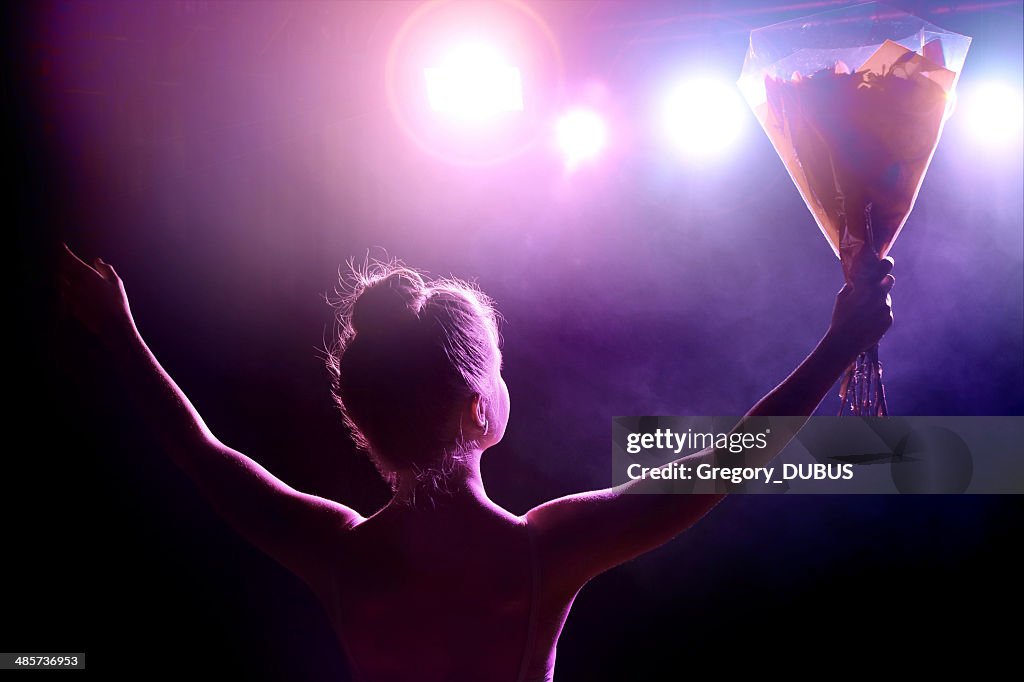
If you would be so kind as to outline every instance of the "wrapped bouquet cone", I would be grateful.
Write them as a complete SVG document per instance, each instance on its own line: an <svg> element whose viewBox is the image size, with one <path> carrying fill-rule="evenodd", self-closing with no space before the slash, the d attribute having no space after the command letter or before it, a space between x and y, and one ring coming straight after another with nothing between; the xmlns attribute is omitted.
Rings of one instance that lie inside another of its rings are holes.
<svg viewBox="0 0 1024 682"><path fill-rule="evenodd" d="M867 3L772 25L751 32L750 45L738 85L783 162L819 228L840 261L847 281L851 283L864 263L884 258L894 244L914 205L946 119L952 110L956 85L971 39L942 29L912 15L878 3ZM841 414L887 415L877 346L861 355L848 371L841 385Z"/></svg>

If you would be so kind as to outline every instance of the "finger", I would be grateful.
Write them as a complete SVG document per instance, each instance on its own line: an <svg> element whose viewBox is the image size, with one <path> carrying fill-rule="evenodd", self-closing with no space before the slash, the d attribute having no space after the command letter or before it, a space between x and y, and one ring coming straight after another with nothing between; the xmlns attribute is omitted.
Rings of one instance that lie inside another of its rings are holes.
<svg viewBox="0 0 1024 682"><path fill-rule="evenodd" d="M894 276L890 274L886 274L882 279L880 285L882 291L887 293L892 290L895 282Z"/></svg>
<svg viewBox="0 0 1024 682"><path fill-rule="evenodd" d="M862 284L866 282L875 282L891 272L894 266L894 260L891 256L878 260L868 260L869 257L865 256L865 260L861 262L859 266L855 268L854 275L854 282L857 284Z"/></svg>
<svg viewBox="0 0 1024 682"><path fill-rule="evenodd" d="M87 267L89 266L75 254L66 243L62 243L63 247L61 251L62 261L67 264L72 264L81 267Z"/></svg>
<svg viewBox="0 0 1024 682"><path fill-rule="evenodd" d="M108 281L116 284L120 279L113 267L100 258L96 258L97 263L96 270Z"/></svg>
<svg viewBox="0 0 1024 682"><path fill-rule="evenodd" d="M72 278L79 278L86 276L90 273L99 274L83 261L64 243L61 252L61 269L68 276Z"/></svg>
<svg viewBox="0 0 1024 682"><path fill-rule="evenodd" d="M894 265L894 260L891 256L887 256L879 261L878 265L879 271L879 275L882 276L888 275L893 269Z"/></svg>
<svg viewBox="0 0 1024 682"><path fill-rule="evenodd" d="M105 280L109 282L111 278L107 270L107 266L101 258L97 257L93 262L92 266L95 271Z"/></svg>

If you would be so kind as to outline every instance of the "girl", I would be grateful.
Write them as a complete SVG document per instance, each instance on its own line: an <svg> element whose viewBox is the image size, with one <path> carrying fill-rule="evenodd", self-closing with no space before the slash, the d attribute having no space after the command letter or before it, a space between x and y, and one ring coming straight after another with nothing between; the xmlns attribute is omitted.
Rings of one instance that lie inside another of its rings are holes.
<svg viewBox="0 0 1024 682"><path fill-rule="evenodd" d="M133 322L123 283L111 266L97 258L90 267L64 246L61 271L62 294L77 318L102 340L167 452L233 528L304 581L327 611L356 679L377 682L552 682L558 637L576 594L592 577L661 545L692 525L720 501L722 495L641 495L656 490L650 479L553 500L517 516L488 499L480 473L481 454L502 439L509 415L509 394L503 378L496 313L489 298L473 286L455 279L425 280L417 271L394 263L379 263L357 273L339 307L339 336L328 360L337 405L357 444L368 453L395 493L391 502L368 518L339 503L293 489L251 459L219 441L148 348ZM891 324L892 259L866 267L861 278L839 291L828 331L812 352L787 379L753 407L747 416L809 416L858 353L875 344ZM774 433L751 466L766 464L786 445L793 433ZM716 462L711 449L683 458L688 466Z"/></svg>

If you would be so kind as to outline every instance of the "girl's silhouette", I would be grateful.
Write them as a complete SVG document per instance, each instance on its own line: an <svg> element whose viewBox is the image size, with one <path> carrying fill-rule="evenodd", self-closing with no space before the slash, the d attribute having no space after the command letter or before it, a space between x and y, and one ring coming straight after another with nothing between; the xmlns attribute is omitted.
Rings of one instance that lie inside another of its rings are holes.
<svg viewBox="0 0 1024 682"><path fill-rule="evenodd" d="M650 480L555 499L517 516L488 499L479 470L482 453L502 439L510 412L509 393L504 383L496 315L491 300L473 286L455 279L427 281L413 269L381 262L356 275L339 308L340 335L329 359L336 401L358 444L366 450L395 493L390 503L367 518L342 504L292 489L253 460L220 442L150 351L134 325L122 281L111 266L98 259L90 266L63 248L61 278L63 296L76 317L108 346L139 406L170 455L233 528L304 581L326 609L356 679L377 682L536 682L552 680L557 640L576 594L592 577L668 541L705 515L722 495L641 495ZM838 294L828 333L789 377L751 409L747 416L808 416L830 388L861 351L875 344L891 324L892 259L883 260ZM773 459L793 433L773 435L756 466ZM708 450L687 457L688 463L715 462L716 452Z"/></svg>

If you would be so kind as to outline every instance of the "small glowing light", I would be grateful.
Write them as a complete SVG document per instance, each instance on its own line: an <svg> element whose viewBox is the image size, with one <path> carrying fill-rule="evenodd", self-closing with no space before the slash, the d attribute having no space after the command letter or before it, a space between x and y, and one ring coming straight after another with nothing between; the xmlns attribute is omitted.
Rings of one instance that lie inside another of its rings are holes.
<svg viewBox="0 0 1024 682"><path fill-rule="evenodd" d="M521 75L519 69L506 65L494 49L482 44L473 43L463 45L450 52L440 65L424 69L429 101L432 109L467 119L477 119L505 111L523 111Z"/></svg>
<svg viewBox="0 0 1024 682"><path fill-rule="evenodd" d="M597 157L605 145L607 137L606 128L603 120L597 113L584 109L577 109L567 113L560 118L557 124L557 136L559 145L565 157L567 166L574 167L583 161L589 160Z"/></svg>
<svg viewBox="0 0 1024 682"><path fill-rule="evenodd" d="M671 142L688 156L704 157L725 150L736 140L746 123L747 115L745 104L732 84L711 78L699 78L683 82L671 90L664 103L663 120L666 132Z"/></svg>
<svg viewBox="0 0 1024 682"><path fill-rule="evenodd" d="M948 121L957 107L958 101L958 97L955 89L947 92L946 97L946 109L943 118L944 121Z"/></svg>
<svg viewBox="0 0 1024 682"><path fill-rule="evenodd" d="M997 82L989 82L961 93L959 106L973 135L978 141L991 146L1002 145L1020 140L1024 133L1024 92L1005 83Z"/></svg>

